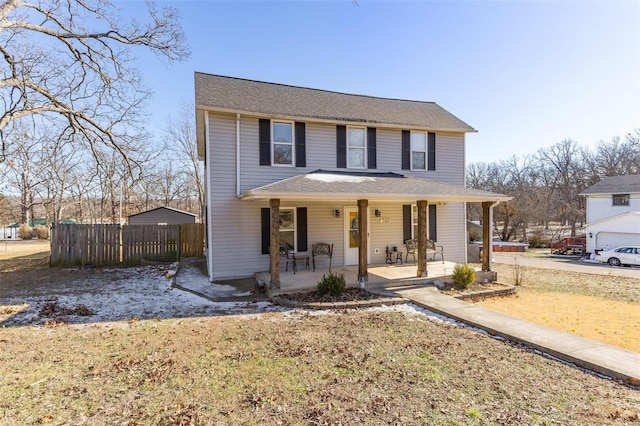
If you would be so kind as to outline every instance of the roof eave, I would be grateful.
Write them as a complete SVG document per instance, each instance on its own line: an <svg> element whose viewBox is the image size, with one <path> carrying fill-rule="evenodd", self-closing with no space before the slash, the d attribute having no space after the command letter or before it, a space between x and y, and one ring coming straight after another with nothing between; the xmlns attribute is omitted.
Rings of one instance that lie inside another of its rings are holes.
<svg viewBox="0 0 640 426"><path fill-rule="evenodd" d="M357 125L363 126L370 125L374 125L378 127L396 129L407 129L407 128L440 132L463 133L477 133L478 131L470 126L463 128L450 128L426 127L422 125L408 124L394 124L375 121L355 120L299 115L292 115L253 111L224 108L197 104L196 111L208 111L234 115L240 114L240 115L264 118L278 119L294 121L304 119L319 123L334 124ZM195 115L197 120L198 114Z"/></svg>
<svg viewBox="0 0 640 426"><path fill-rule="evenodd" d="M503 202L511 200L513 197L499 195L493 196L469 196L438 194L429 195L421 194L392 194L380 193L376 194L370 193L315 193L293 192L258 192L248 191L237 197L242 200L253 201L263 201L271 199L279 199L283 201L351 201L361 199L367 199L371 201L382 201L413 202L417 200L425 200L436 203L451 202Z"/></svg>

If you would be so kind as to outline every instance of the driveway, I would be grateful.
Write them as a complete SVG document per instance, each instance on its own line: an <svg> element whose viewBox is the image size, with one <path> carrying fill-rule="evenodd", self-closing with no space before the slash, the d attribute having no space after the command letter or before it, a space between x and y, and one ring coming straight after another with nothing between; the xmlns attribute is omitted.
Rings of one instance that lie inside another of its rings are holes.
<svg viewBox="0 0 640 426"><path fill-rule="evenodd" d="M640 278L640 267L614 267L595 261L582 261L580 258L571 256L556 256L552 255L544 256L534 256L494 253L494 263L507 264L513 265L517 260L518 264L527 267L531 267L593 274L617 276L635 278Z"/></svg>

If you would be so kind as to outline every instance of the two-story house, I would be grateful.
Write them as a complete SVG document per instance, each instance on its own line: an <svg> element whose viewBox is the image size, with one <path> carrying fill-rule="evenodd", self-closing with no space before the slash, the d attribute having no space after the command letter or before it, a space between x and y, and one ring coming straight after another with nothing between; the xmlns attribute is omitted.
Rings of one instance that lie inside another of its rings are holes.
<svg viewBox="0 0 640 426"><path fill-rule="evenodd" d="M608 176L594 185L584 190L580 195L586 197L586 231L587 251L592 253L596 249L603 249L607 246L612 249L620 246L629 245L640 246L640 175Z"/></svg>
<svg viewBox="0 0 640 426"><path fill-rule="evenodd" d="M476 130L435 103L356 95L200 73L195 73L195 90L198 153L205 163L207 202L206 215L208 268L211 280L252 275L259 271L271 271L271 286L278 288L280 274L277 247L284 242L296 252L307 252L315 241L333 244L333 266L358 265L358 279L367 279L367 264L385 264L385 246L402 246L407 239L418 238L417 277L426 276L426 238L446 248L447 260L462 263L466 261L466 222L465 201L482 203L485 215L485 247L489 247L491 207L509 196L465 188L465 134ZM490 271L490 249L483 258L483 268Z"/></svg>

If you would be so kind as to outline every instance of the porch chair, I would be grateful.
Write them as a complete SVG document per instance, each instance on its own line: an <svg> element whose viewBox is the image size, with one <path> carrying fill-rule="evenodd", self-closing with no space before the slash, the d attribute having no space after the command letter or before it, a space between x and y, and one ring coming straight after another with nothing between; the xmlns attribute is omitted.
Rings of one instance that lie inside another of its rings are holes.
<svg viewBox="0 0 640 426"><path fill-rule="evenodd" d="M444 265L444 247L442 246L435 245L435 242L431 240L427 240L427 257L430 252L432 255L432 259L434 262L437 255L441 256L442 262Z"/></svg>
<svg viewBox="0 0 640 426"><path fill-rule="evenodd" d="M288 244L284 243L280 244L279 253L280 256L285 263L285 272L287 272L289 263L290 262L292 263L292 267L294 274L297 272L297 268L295 255L291 252L292 248Z"/></svg>
<svg viewBox="0 0 640 426"><path fill-rule="evenodd" d="M416 239L409 239L405 241L405 244L407 252L405 258L405 262L403 263L407 264L409 255L413 256L413 261L415 265L416 261L416 252L418 244L418 240Z"/></svg>
<svg viewBox="0 0 640 426"><path fill-rule="evenodd" d="M436 256L440 256L442 260L442 263L444 263L444 247L435 244L434 240L426 240L426 251L427 259L430 253L432 256L432 261L435 261ZM408 257L409 255L413 256L414 264L416 261L416 252L418 245L418 239L409 239L405 241L407 252L405 259L405 265L408 261Z"/></svg>
<svg viewBox="0 0 640 426"><path fill-rule="evenodd" d="M316 265L316 257L319 256L325 255L329 257L329 272L331 272L332 258L333 248L333 244L323 243L325 242L321 242L312 244L312 256L313 270L315 273Z"/></svg>

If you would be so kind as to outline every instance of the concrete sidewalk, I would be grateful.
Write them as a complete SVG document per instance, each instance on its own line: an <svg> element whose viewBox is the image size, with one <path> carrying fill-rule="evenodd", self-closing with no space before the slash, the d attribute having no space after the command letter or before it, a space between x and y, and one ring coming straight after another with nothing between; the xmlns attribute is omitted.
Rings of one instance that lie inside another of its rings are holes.
<svg viewBox="0 0 640 426"><path fill-rule="evenodd" d="M382 294L391 292L411 300L416 304L431 311L460 321L511 341L518 342L563 360L613 378L620 379L635 386L640 386L640 354L563 332L491 311L480 306L468 303L440 293L435 287L420 287L402 288L402 287L378 289Z"/></svg>

